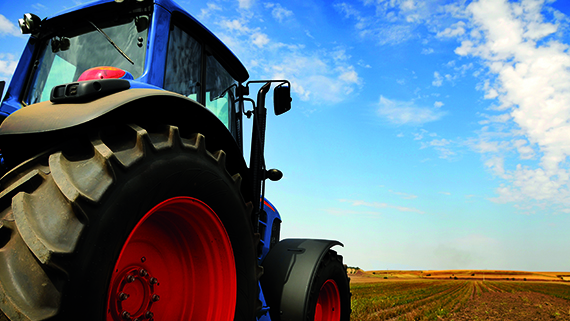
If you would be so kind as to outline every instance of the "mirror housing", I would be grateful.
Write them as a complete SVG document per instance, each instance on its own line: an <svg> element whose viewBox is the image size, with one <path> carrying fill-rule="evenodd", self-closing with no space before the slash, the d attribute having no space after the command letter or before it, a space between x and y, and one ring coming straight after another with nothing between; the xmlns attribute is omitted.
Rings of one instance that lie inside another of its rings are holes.
<svg viewBox="0 0 570 321"><path fill-rule="evenodd" d="M30 13L25 13L23 19L18 19L19 26L22 33L23 34L28 34L33 33L40 28L41 20L37 15Z"/></svg>
<svg viewBox="0 0 570 321"><path fill-rule="evenodd" d="M290 110L291 108L291 102L292 100L290 92L290 85L280 84L274 90L274 109L275 115L280 115Z"/></svg>

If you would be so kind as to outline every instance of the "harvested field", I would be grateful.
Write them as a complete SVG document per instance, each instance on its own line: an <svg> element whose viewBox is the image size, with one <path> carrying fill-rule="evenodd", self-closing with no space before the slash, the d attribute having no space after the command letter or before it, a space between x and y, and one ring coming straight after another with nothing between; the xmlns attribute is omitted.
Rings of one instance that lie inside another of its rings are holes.
<svg viewBox="0 0 570 321"><path fill-rule="evenodd" d="M453 313L443 320L457 321L480 320L495 320L499 321L508 320L519 321L538 320L570 320L570 301L563 299L535 292L489 292L475 298L463 309Z"/></svg>
<svg viewBox="0 0 570 321"><path fill-rule="evenodd" d="M385 279L389 274L374 274L370 276L362 275L351 275L352 305L352 321L385 320L445 320L449 321L484 320L570 320L570 284L565 282L541 282L502 280L497 281L454 279L399 278L392 274L392 278Z"/></svg>

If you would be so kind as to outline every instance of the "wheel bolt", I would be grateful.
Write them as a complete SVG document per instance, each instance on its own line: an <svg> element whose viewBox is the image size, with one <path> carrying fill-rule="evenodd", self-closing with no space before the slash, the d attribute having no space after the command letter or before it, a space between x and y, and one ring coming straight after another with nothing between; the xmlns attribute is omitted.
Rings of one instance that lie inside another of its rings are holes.
<svg viewBox="0 0 570 321"><path fill-rule="evenodd" d="M129 312L127 311L123 311L122 314L122 318L126 320L130 320L131 318L131 316Z"/></svg>
<svg viewBox="0 0 570 321"><path fill-rule="evenodd" d="M154 314L150 311L148 311L145 313L145 317L148 319L149 319L153 318Z"/></svg>
<svg viewBox="0 0 570 321"><path fill-rule="evenodd" d="M127 282L130 283L134 282L135 281L135 277L133 275L129 275L128 277L127 275Z"/></svg>
<svg viewBox="0 0 570 321"><path fill-rule="evenodd" d="M161 298L157 295L155 293L152 297L152 301L155 302L159 301L160 299Z"/></svg>
<svg viewBox="0 0 570 321"><path fill-rule="evenodd" d="M150 277L150 284L151 284L153 285L158 283L158 280L156 278L152 277L151 279Z"/></svg>
<svg viewBox="0 0 570 321"><path fill-rule="evenodd" d="M129 295L123 292L122 291L119 295L119 300L122 301L126 300L129 296Z"/></svg>
<svg viewBox="0 0 570 321"><path fill-rule="evenodd" d="M139 272L139 274L143 277L147 276L148 274L146 270L142 269L140 269Z"/></svg>

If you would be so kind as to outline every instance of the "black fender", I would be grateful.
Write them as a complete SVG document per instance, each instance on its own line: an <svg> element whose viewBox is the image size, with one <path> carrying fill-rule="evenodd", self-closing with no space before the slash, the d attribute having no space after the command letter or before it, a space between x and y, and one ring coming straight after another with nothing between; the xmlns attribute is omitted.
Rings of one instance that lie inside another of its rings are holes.
<svg viewBox="0 0 570 321"><path fill-rule="evenodd" d="M251 199L249 184L249 172L241 151L230 132L216 116L196 101L172 92L154 89L133 88L108 95L92 101L81 103L55 103L47 101L27 106L15 112L6 118L0 126L0 146L5 163L8 169L37 154L68 140L73 137L87 133L92 129L126 122L150 125L155 124L167 124L177 126L183 131L201 132L206 138L207 149L211 151L224 150L226 154L226 166L230 174L240 173L242 177L242 191L247 200Z"/></svg>
<svg viewBox="0 0 570 321"><path fill-rule="evenodd" d="M316 275L316 271L321 260L331 247L337 245L344 246L340 241L315 239L285 239L276 244L267 255L262 264L264 272L260 282L272 316L279 315L281 321L291 321L304 320L308 306L310 287Z"/></svg>

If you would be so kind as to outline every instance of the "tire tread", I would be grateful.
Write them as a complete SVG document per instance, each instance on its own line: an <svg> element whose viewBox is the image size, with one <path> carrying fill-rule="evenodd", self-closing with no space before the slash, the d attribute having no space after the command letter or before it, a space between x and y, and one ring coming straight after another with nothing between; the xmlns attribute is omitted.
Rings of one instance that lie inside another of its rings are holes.
<svg viewBox="0 0 570 321"><path fill-rule="evenodd" d="M230 175L226 168L226 155L222 150L211 153L206 150L205 136L201 134L193 134L188 137L182 137L178 128L174 126L164 126L148 129L130 123L115 134L114 129L106 136L105 129L89 137L89 145L92 150L91 154L80 159L68 158L64 152L45 153L23 163L5 175L0 181L4 188L0 195L0 205L3 210L0 215L0 229L10 235L7 244L0 244L0 320L7 318L12 321L43 320L57 315L62 294L54 284L60 284L61 280L52 280L62 276L49 273L54 254L60 257L74 252L89 219L83 210L83 206L96 206L105 198L120 172L127 170L144 159L148 154L170 149L181 149L202 154L220 167L239 192L242 178L239 174ZM242 196L242 202L248 221L252 203L245 203ZM254 273L259 278L263 270L256 263L257 269Z"/></svg>

